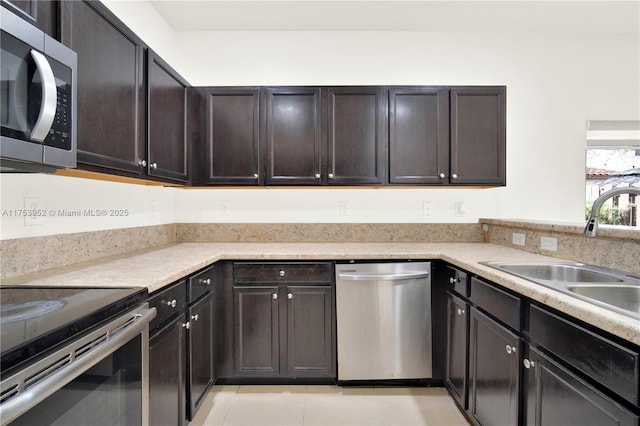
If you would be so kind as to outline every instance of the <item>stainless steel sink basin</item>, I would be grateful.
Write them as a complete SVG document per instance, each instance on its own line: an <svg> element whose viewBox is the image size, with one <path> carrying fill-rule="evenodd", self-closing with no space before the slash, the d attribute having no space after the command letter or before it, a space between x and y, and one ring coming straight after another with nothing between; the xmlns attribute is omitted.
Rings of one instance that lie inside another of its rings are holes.
<svg viewBox="0 0 640 426"><path fill-rule="evenodd" d="M536 263L526 262L484 262L484 264L508 273L556 290L580 299L635 318L640 318L640 278L629 276L622 271L579 263L567 262L540 262Z"/></svg>
<svg viewBox="0 0 640 426"><path fill-rule="evenodd" d="M566 288L571 292L584 297L597 300L605 304L612 305L627 311L634 311L640 315L640 285L624 285L570 285Z"/></svg>
<svg viewBox="0 0 640 426"><path fill-rule="evenodd" d="M504 264L498 268L523 277L531 279L537 279L554 281L587 283L600 282L624 282L620 278L604 273L598 272L580 265L572 264Z"/></svg>

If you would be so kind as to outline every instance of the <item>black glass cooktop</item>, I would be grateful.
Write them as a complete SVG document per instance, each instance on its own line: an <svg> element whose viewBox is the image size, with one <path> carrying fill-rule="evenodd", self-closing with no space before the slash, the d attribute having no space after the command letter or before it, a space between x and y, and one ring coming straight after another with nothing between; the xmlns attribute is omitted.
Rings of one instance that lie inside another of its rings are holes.
<svg viewBox="0 0 640 426"><path fill-rule="evenodd" d="M15 286L13 287L0 287L0 348L1 352L0 371L4 374L9 370L24 363L55 346L85 331L102 322L146 301L148 294L146 288L96 288L74 287L43 287Z"/></svg>

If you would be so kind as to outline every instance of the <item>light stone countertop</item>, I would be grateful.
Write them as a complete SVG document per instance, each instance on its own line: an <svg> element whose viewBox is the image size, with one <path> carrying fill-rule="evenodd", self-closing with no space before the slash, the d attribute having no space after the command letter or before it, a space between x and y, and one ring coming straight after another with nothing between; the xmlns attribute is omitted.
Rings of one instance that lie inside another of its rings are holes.
<svg viewBox="0 0 640 426"><path fill-rule="evenodd" d="M247 243L180 243L60 268L4 279L0 284L7 285L122 287L147 287L150 293L220 260L284 260L423 259L428 260L441 259L567 314L640 346L640 321L608 310L548 288L497 270L479 263L487 261L555 261L559 259L526 252L498 245L482 243Z"/></svg>

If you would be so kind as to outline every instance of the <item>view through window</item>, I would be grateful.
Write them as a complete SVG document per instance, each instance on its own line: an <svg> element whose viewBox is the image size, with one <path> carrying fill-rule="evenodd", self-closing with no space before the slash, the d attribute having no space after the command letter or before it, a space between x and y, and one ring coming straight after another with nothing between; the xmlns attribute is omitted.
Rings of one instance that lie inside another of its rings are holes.
<svg viewBox="0 0 640 426"><path fill-rule="evenodd" d="M600 195L613 188L633 186L640 188L640 121L589 121L587 127L586 178L586 195L585 218L589 216L593 203ZM638 215L638 205L640 198L629 194L622 194L606 201L599 213L599 224L640 227Z"/></svg>

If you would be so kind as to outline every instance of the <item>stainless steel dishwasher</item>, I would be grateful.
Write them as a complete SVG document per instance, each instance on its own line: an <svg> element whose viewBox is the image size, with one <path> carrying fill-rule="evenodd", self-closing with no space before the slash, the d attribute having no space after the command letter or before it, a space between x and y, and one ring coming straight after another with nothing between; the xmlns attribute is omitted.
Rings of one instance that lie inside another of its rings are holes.
<svg viewBox="0 0 640 426"><path fill-rule="evenodd" d="M353 263L336 265L336 295L338 374L338 382L406 379L427 379L432 377L431 283L429 262L396 262L392 263Z"/></svg>

